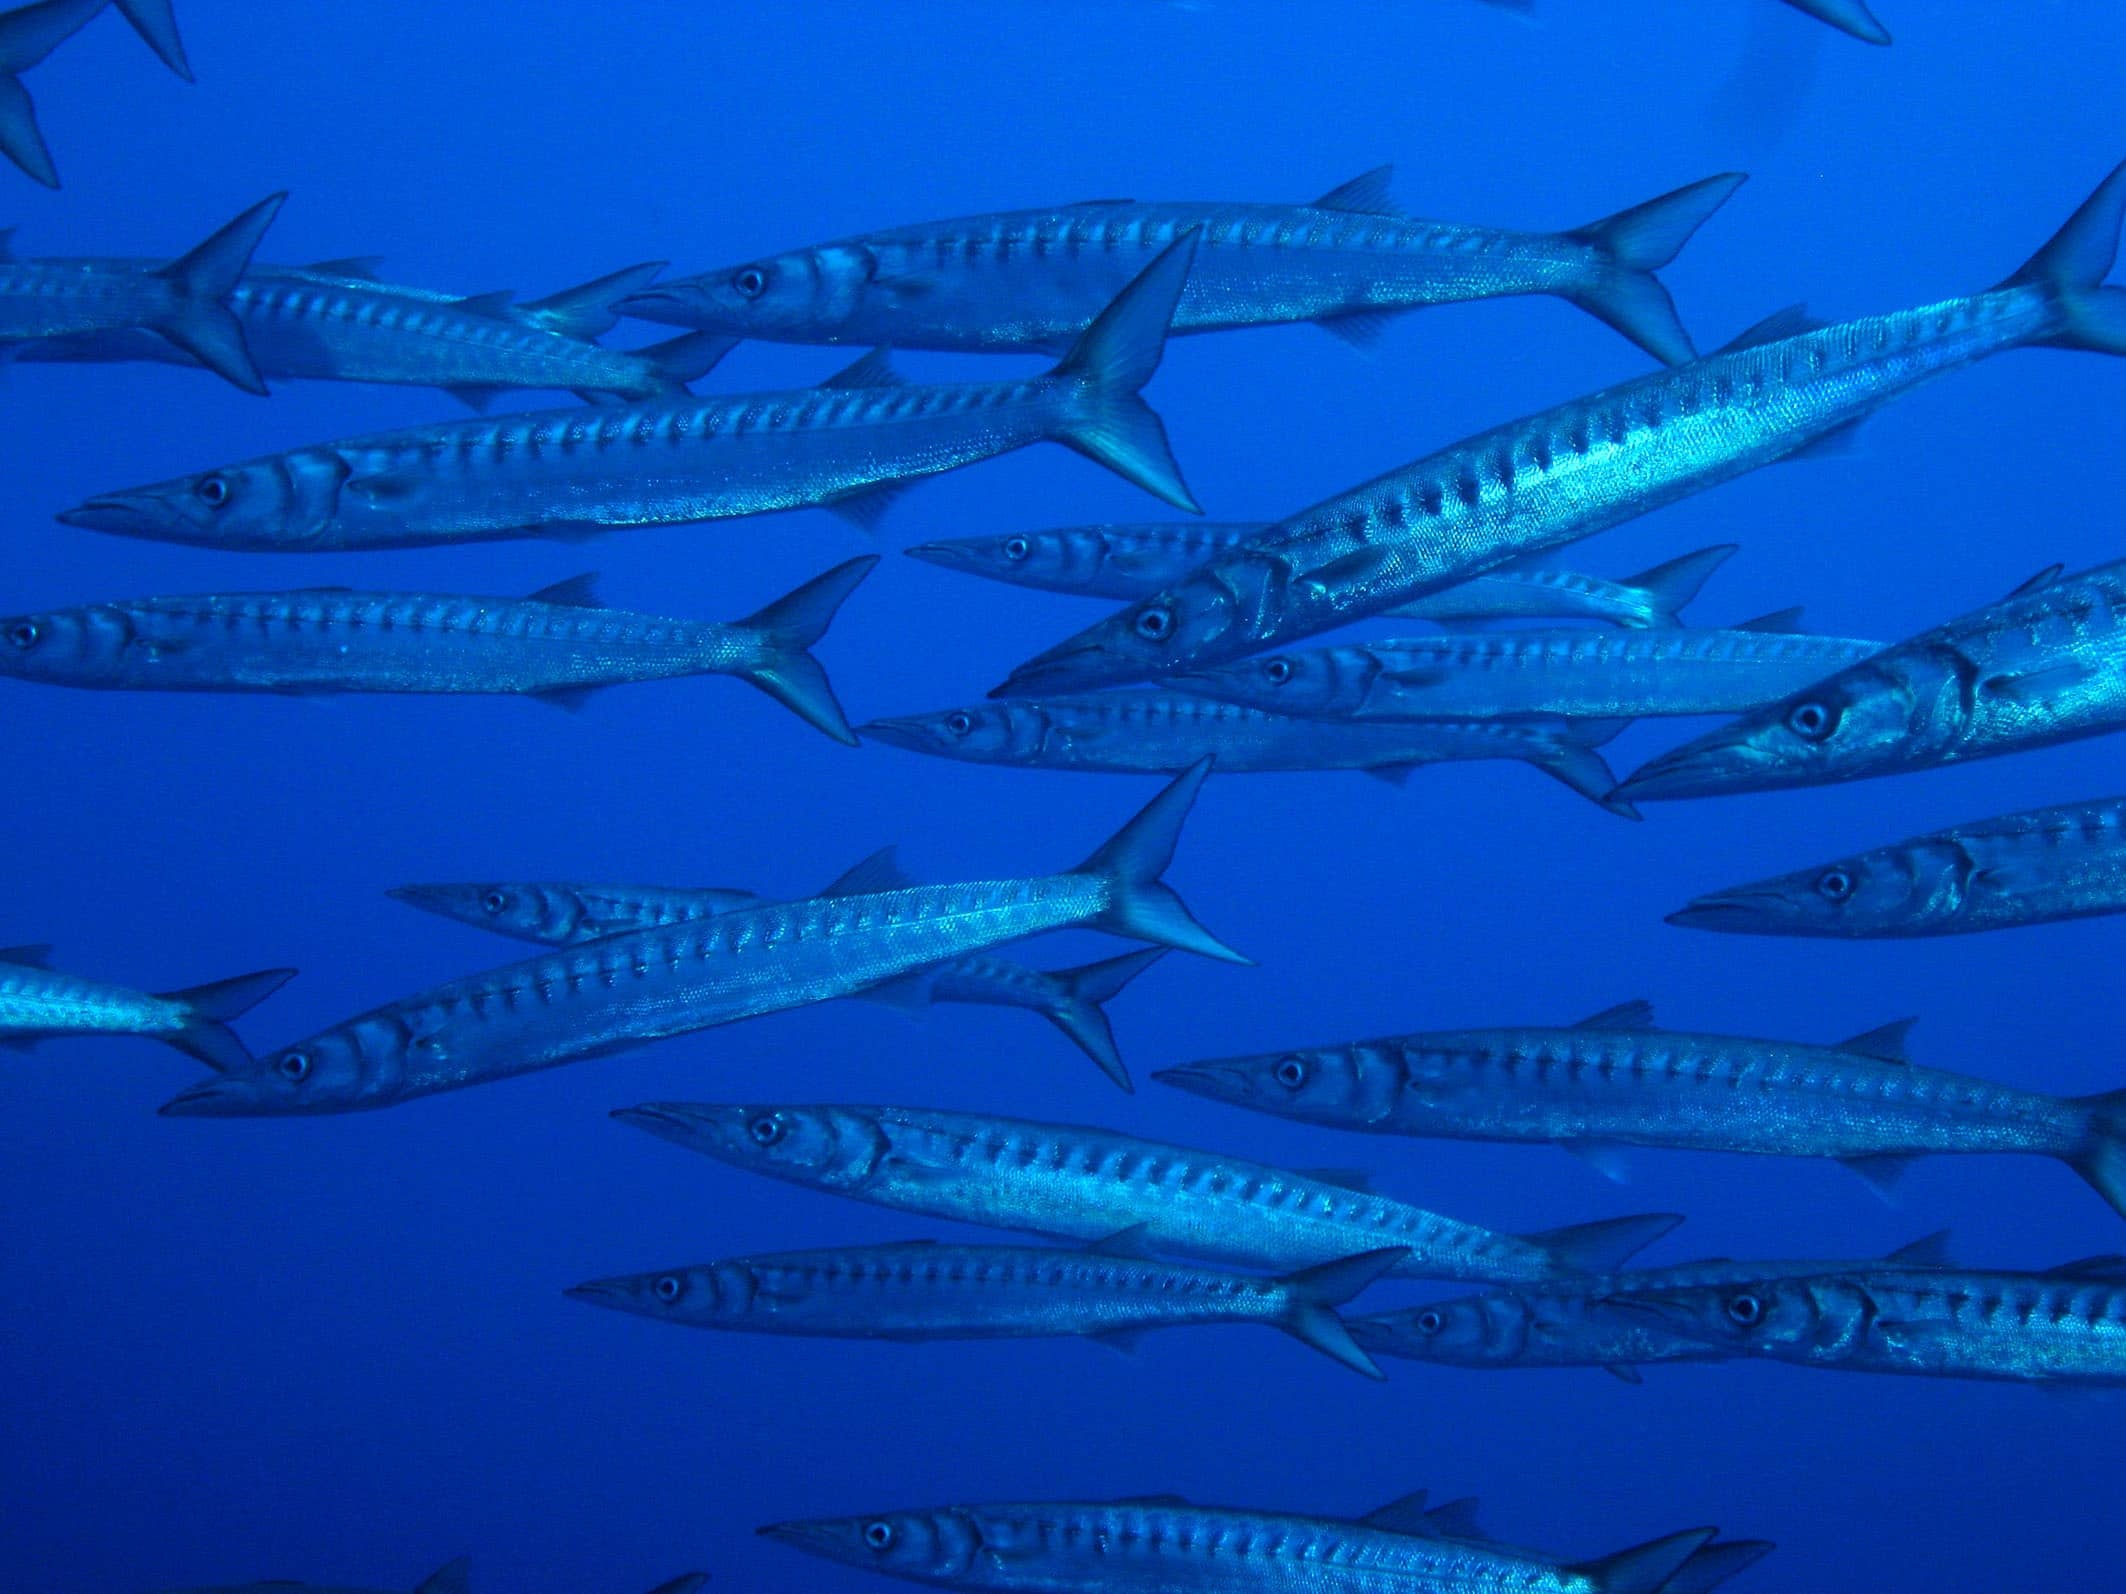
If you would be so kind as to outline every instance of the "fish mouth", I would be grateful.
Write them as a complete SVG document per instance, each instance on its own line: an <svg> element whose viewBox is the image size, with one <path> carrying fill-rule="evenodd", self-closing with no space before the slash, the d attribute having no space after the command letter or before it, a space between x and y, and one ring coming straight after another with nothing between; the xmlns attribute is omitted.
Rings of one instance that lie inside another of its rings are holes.
<svg viewBox="0 0 2126 1594"><path fill-rule="evenodd" d="M168 1117L219 1117L263 1115L255 1094L226 1077L216 1077L200 1081L160 1105L158 1115Z"/></svg>
<svg viewBox="0 0 2126 1594"><path fill-rule="evenodd" d="M676 283L670 286L649 288L623 296L612 307L626 317L663 324L709 329L699 316L700 291Z"/></svg>
<svg viewBox="0 0 2126 1594"><path fill-rule="evenodd" d="M594 1280L568 1287L562 1293L568 1298L608 1306L619 1306L625 1298L625 1292L620 1282L615 1280Z"/></svg>
<svg viewBox="0 0 2126 1594"><path fill-rule="evenodd" d="M757 1536L771 1539L814 1554L841 1560L841 1536L834 1525L816 1522L794 1521L766 1525L755 1530Z"/></svg>
<svg viewBox="0 0 2126 1594"><path fill-rule="evenodd" d="M931 746L931 738L922 719L911 717L877 719L856 727L856 734L861 738L866 738L909 750L928 751Z"/></svg>
<svg viewBox="0 0 2126 1594"><path fill-rule="evenodd" d="M714 1115L718 1109L678 1103L650 1103L610 1111L608 1117L682 1144L693 1145L706 1138L714 1140L721 1130Z"/></svg>
<svg viewBox="0 0 2126 1594"><path fill-rule="evenodd" d="M931 542L913 545L903 550L906 556L937 565L953 568L967 568L972 562L966 550L950 542Z"/></svg>
<svg viewBox="0 0 2126 1594"><path fill-rule="evenodd" d="M1659 800L1714 795L1744 788L1745 767L1730 757L1732 750L1726 743L1690 743L1653 758L1624 779L1611 792L1613 801Z"/></svg>
<svg viewBox="0 0 2126 1594"><path fill-rule="evenodd" d="M1062 643L1013 668L1006 680L987 694L992 699L1059 691L1070 691L1115 685L1146 676L1153 672L1115 666L1109 659L1108 649L1100 641L1090 639Z"/></svg>
<svg viewBox="0 0 2126 1594"><path fill-rule="evenodd" d="M155 540L173 540L162 530L159 518L150 514L148 507L152 500L143 495L116 493L92 497L76 507L58 512L54 518L62 524L109 534Z"/></svg>
<svg viewBox="0 0 2126 1594"><path fill-rule="evenodd" d="M1677 927L1736 933L1769 933L1775 931L1781 916L1775 911L1785 906L1785 898L1777 892L1746 887L1701 896L1665 916L1665 922Z"/></svg>
<svg viewBox="0 0 2126 1594"><path fill-rule="evenodd" d="M1241 1072L1229 1065L1210 1063L1196 1063L1171 1067L1153 1072L1151 1076L1154 1080L1191 1093L1220 1100L1231 1101L1244 1099L1251 1093Z"/></svg>

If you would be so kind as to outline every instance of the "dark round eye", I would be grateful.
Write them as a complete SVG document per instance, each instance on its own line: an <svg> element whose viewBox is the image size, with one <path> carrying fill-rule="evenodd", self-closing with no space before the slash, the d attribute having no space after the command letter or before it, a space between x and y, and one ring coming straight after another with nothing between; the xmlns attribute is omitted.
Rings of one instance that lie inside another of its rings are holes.
<svg viewBox="0 0 2126 1594"><path fill-rule="evenodd" d="M1726 1310L1731 1320L1740 1326L1749 1327L1759 1322L1764 1314L1764 1305L1760 1298L1751 1294L1739 1294L1728 1299Z"/></svg>
<svg viewBox="0 0 2126 1594"><path fill-rule="evenodd" d="M1135 622L1135 630L1140 637L1152 641L1163 641L1169 637L1173 628L1172 611L1162 606L1149 608L1140 613Z"/></svg>
<svg viewBox="0 0 2126 1594"><path fill-rule="evenodd" d="M1290 662L1283 658L1274 658L1263 664L1263 673L1266 679L1274 685L1281 685L1286 683L1292 678L1293 668Z"/></svg>
<svg viewBox="0 0 2126 1594"><path fill-rule="evenodd" d="M481 897L481 905L484 911L490 915L499 915L508 908L510 900L508 894L499 890L490 890Z"/></svg>
<svg viewBox="0 0 2126 1594"><path fill-rule="evenodd" d="M755 1143L763 1147L775 1146L784 1136L785 1130L780 1118L773 1116L763 1116L752 1119L748 1125L748 1134Z"/></svg>
<svg viewBox="0 0 2126 1594"><path fill-rule="evenodd" d="M668 1304L678 1301L683 1292L684 1286L682 1281L677 1275L664 1275L654 1281L653 1292L659 1300Z"/></svg>
<svg viewBox="0 0 2126 1594"><path fill-rule="evenodd" d="M198 497L211 508L219 508L225 505L230 497L231 491L229 483L225 477L215 474L202 477L197 483L195 490Z"/></svg>
<svg viewBox="0 0 2126 1594"><path fill-rule="evenodd" d="M1835 716L1830 708L1823 703L1811 700L1796 705L1787 715L1787 724L1794 733L1809 741L1819 741L1826 737L1835 726Z"/></svg>
<svg viewBox="0 0 2126 1594"><path fill-rule="evenodd" d="M292 1083L300 1083L307 1078L312 1068L312 1060L305 1052L293 1051L282 1055L276 1066L277 1072L285 1079Z"/></svg>
<svg viewBox="0 0 2126 1594"><path fill-rule="evenodd" d="M972 716L963 711L955 711L945 716L944 725L953 735L963 737L971 733L973 726Z"/></svg>
<svg viewBox="0 0 2126 1594"><path fill-rule="evenodd" d="M1440 1332L1444 1325L1444 1318L1438 1310L1428 1309L1416 1315L1415 1323L1420 1332L1427 1335L1435 1335Z"/></svg>
<svg viewBox="0 0 2126 1594"><path fill-rule="evenodd" d="M1006 540L1003 545L1003 551L1007 559L1014 561L1024 560L1030 552L1030 543L1024 536L1015 536Z"/></svg>
<svg viewBox="0 0 2126 1594"><path fill-rule="evenodd" d="M1309 1067L1303 1058L1293 1056L1282 1059L1273 1069L1273 1077L1281 1085L1290 1090L1297 1090L1305 1084L1309 1075Z"/></svg>
<svg viewBox="0 0 2126 1594"><path fill-rule="evenodd" d="M891 1548L897 1540L897 1533L892 1524L884 1521L874 1521L865 1525L862 1531L864 1542L875 1551L883 1552Z"/></svg>
<svg viewBox="0 0 2126 1594"><path fill-rule="evenodd" d="M750 266L736 271L731 283L740 296L749 300L758 298L764 291L767 284L766 274L760 267Z"/></svg>
<svg viewBox="0 0 2126 1594"><path fill-rule="evenodd" d="M1820 894L1833 903L1840 903L1850 897L1855 888L1855 882L1851 874L1842 867L1834 867L1825 871L1816 881L1816 888Z"/></svg>
<svg viewBox="0 0 2126 1594"><path fill-rule="evenodd" d="M7 638L11 645L20 650L26 651L35 647L41 639L41 629L32 621L19 621L10 626L7 631Z"/></svg>

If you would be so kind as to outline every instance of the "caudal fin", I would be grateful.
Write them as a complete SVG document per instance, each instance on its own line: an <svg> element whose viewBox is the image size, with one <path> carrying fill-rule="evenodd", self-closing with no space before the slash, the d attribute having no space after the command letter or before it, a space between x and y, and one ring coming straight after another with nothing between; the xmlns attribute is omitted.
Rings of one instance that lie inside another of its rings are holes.
<svg viewBox="0 0 2126 1594"><path fill-rule="evenodd" d="M1873 14L1865 0L1786 0L1787 4L1838 29L1852 37L1871 44L1886 46L1893 42L1890 33Z"/></svg>
<svg viewBox="0 0 2126 1594"><path fill-rule="evenodd" d="M2116 1211L2126 1217L2126 1089L2084 1098L2077 1103L2089 1111L2088 1138L2084 1150L2069 1162Z"/></svg>
<svg viewBox="0 0 2126 1594"><path fill-rule="evenodd" d="M620 317L614 306L624 297L645 289L668 264L660 261L638 264L512 307L512 314L521 321L557 335L586 340L598 339L617 325Z"/></svg>
<svg viewBox="0 0 2126 1594"><path fill-rule="evenodd" d="M20 79L12 75L0 75L0 151L27 175L48 188L56 189L61 186L55 163L37 125L32 99Z"/></svg>
<svg viewBox="0 0 2126 1594"><path fill-rule="evenodd" d="M1735 1540L1709 1544L1695 1551L1661 1589L1660 1594L1705 1594L1764 1558L1777 1547L1770 1541Z"/></svg>
<svg viewBox="0 0 2126 1594"><path fill-rule="evenodd" d="M1107 882L1110 905L1091 927L1233 963L1252 965L1253 961L1222 943L1196 922L1179 896L1159 879L1171 862L1181 827L1212 764L1207 756L1178 777L1074 872L1099 876Z"/></svg>
<svg viewBox="0 0 2126 1594"><path fill-rule="evenodd" d="M1370 1355L1356 1343L1335 1308L1347 1302L1410 1257L1408 1248L1392 1247L1363 1253L1291 1273L1282 1280L1291 1297L1291 1308L1279 1324L1296 1338L1364 1375L1377 1380L1385 1377Z"/></svg>
<svg viewBox="0 0 2126 1594"><path fill-rule="evenodd" d="M1564 1570L1588 1579L1601 1594L1662 1594L1678 1571L1717 1535L1717 1528L1704 1528L1684 1531L1592 1561L1567 1566Z"/></svg>
<svg viewBox="0 0 2126 1594"><path fill-rule="evenodd" d="M2122 223L2126 221L2126 162L2115 168L2048 243L2001 286L2041 287L2054 299L2060 323L2051 336L2037 341L2056 347L2126 355L2126 288L2103 285L2117 261Z"/></svg>
<svg viewBox="0 0 2126 1594"><path fill-rule="evenodd" d="M1059 439L1173 506L1197 514L1202 510L1183 479L1159 415L1138 395L1159 366L1169 327L1194 258L1199 229L1192 229L1170 245L1099 314L1055 369L1054 376L1076 380L1080 388Z"/></svg>
<svg viewBox="0 0 2126 1594"><path fill-rule="evenodd" d="M1555 1229L1523 1236L1529 1243L1547 1251L1553 1264L1561 1273L1601 1274L1617 1270L1630 1258L1664 1236L1685 1220L1678 1214L1646 1214Z"/></svg>
<svg viewBox="0 0 2126 1594"><path fill-rule="evenodd" d="M1681 610L1696 598L1712 575L1739 550L1739 545L1728 544L1709 547L1656 566L1628 579L1623 583L1644 592L1652 623L1657 626L1670 627L1682 625Z"/></svg>
<svg viewBox="0 0 2126 1594"><path fill-rule="evenodd" d="M250 355L241 325L225 301L237 285L259 243L287 196L278 192L248 209L192 250L157 273L174 287L173 306L154 326L165 338L235 385L260 396L268 391Z"/></svg>
<svg viewBox="0 0 2126 1594"><path fill-rule="evenodd" d="M1087 965L1058 971L1052 976L1064 993L1056 1005L1043 1009L1044 1015L1091 1057L1104 1074L1126 1092L1134 1092L1133 1082L1120 1056L1103 1004L1166 954L1165 947L1152 947Z"/></svg>
<svg viewBox="0 0 2126 1594"><path fill-rule="evenodd" d="M117 7L139 35L170 70L187 83L196 81L177 27L172 0L115 0Z"/></svg>
<svg viewBox="0 0 2126 1594"><path fill-rule="evenodd" d="M1631 721L1619 719L1572 722L1556 732L1535 732L1529 742L1528 762L1612 814L1637 821L1642 815L1633 803L1616 795L1617 777L1598 749L1619 734Z"/></svg>
<svg viewBox="0 0 2126 1594"><path fill-rule="evenodd" d="M284 968L268 970L162 994L161 999L182 1005L190 1014L185 1028L163 1037L169 1044L218 1072L240 1071L251 1063L251 1054L228 1025L281 988L298 971Z"/></svg>
<svg viewBox="0 0 2126 1594"><path fill-rule="evenodd" d="M853 746L858 742L818 661L807 650L822 638L842 604L880 560L876 554L847 560L737 624L759 635L766 657L743 672L743 677L838 742Z"/></svg>
<svg viewBox="0 0 2126 1594"><path fill-rule="evenodd" d="M1667 365L1683 364L1697 357L1690 336L1681 323L1668 290L1654 273L1671 263L1692 236L1746 180L1746 174L1730 173L1708 178L1566 234L1567 239L1596 251L1600 262L1590 281L1570 293L1572 300Z"/></svg>

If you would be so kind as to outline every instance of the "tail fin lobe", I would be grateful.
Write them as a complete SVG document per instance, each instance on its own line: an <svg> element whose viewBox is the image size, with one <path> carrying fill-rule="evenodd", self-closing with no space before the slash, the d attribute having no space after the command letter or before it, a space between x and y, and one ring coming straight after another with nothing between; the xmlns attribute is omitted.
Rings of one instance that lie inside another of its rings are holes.
<svg viewBox="0 0 2126 1594"><path fill-rule="evenodd" d="M2041 287L2053 296L2061 316L2060 329L2045 341L2052 346L2126 355L2126 289L2103 285L2117 261L2122 224L2126 224L2126 162L2115 168L2042 249L2001 285Z"/></svg>
<svg viewBox="0 0 2126 1594"><path fill-rule="evenodd" d="M1291 1273L1284 1281L1292 1297L1291 1311L1279 1324L1296 1338L1360 1373L1377 1380L1385 1377L1370 1355L1356 1343L1336 1309L1406 1260L1410 1253L1406 1247L1390 1247L1344 1258Z"/></svg>
<svg viewBox="0 0 2126 1594"><path fill-rule="evenodd" d="M1097 1066L1124 1091L1133 1093L1134 1085L1120 1055L1103 1003L1117 994L1137 976L1166 955L1165 947L1152 947L1080 967L1059 971L1054 977L1063 990L1062 1000L1044 1011L1044 1015L1093 1059Z"/></svg>
<svg viewBox="0 0 2126 1594"><path fill-rule="evenodd" d="M880 560L878 555L865 555L842 563L737 624L759 635L767 657L742 673L746 679L832 738L850 746L858 744L821 665L807 650L821 639L841 606Z"/></svg>
<svg viewBox="0 0 2126 1594"><path fill-rule="evenodd" d="M1646 1214L1554 1229L1523 1237L1548 1252L1555 1265L1562 1271L1598 1274L1614 1271L1643 1249L1666 1235L1685 1220L1678 1214Z"/></svg>
<svg viewBox="0 0 2126 1594"><path fill-rule="evenodd" d="M591 341L612 330L621 317L614 307L621 298L646 289L668 264L660 261L634 265L516 306L513 313L519 318L558 335Z"/></svg>
<svg viewBox="0 0 2126 1594"><path fill-rule="evenodd" d="M1695 358L1695 349L1667 290L1654 273L1671 263L1692 236L1746 180L1745 174L1728 173L1703 180L1566 234L1569 239L1593 249L1603 260L1592 280L1571 294L1572 300L1667 365L1679 365Z"/></svg>
<svg viewBox="0 0 2126 1594"><path fill-rule="evenodd" d="M294 977L297 970L284 968L267 970L162 994L160 999L181 1005L189 1014L184 1028L160 1037L172 1046L218 1072L240 1071L251 1063L251 1053L227 1025L262 1002Z"/></svg>
<svg viewBox="0 0 2126 1594"><path fill-rule="evenodd" d="M1252 964L1252 960L1226 946L1197 923L1179 896L1160 879L1171 861L1180 830L1212 765L1207 757L1176 778L1074 872L1104 877L1110 889L1110 905L1091 927L1233 963Z"/></svg>
<svg viewBox="0 0 2126 1594"><path fill-rule="evenodd" d="M1681 626L1681 609L1695 600L1710 577L1739 550L1739 545L1724 544L1712 546L1658 565L1627 579L1624 583L1645 593L1656 625Z"/></svg>
<svg viewBox="0 0 2126 1594"><path fill-rule="evenodd" d="M1676 1574L1717 1535L1717 1529L1707 1528L1683 1531L1591 1561L1568 1566L1565 1570L1589 1579L1602 1594L1661 1594Z"/></svg>
<svg viewBox="0 0 2126 1594"><path fill-rule="evenodd" d="M200 244L156 273L173 284L175 302L155 327L169 341L236 386L262 396L267 390L250 354L240 322L225 302L240 280L264 234L288 196L278 192L248 209Z"/></svg>
<svg viewBox="0 0 2126 1594"><path fill-rule="evenodd" d="M2126 1089L2078 1099L2077 1104L2089 1110L2090 1121L2087 1141L2081 1153L2067 1160L2117 1212L2126 1217Z"/></svg>

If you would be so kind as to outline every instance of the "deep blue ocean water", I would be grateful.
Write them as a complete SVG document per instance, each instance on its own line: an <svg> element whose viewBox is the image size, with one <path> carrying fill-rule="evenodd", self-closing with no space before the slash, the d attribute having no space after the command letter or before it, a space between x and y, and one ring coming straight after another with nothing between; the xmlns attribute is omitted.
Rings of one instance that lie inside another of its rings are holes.
<svg viewBox="0 0 2126 1594"><path fill-rule="evenodd" d="M2116 1401L1745 1364L1653 1368L1638 1389L1589 1371L1484 1374L1398 1363L1378 1388L1263 1332L1174 1332L1127 1358L1076 1342L894 1346L688 1333L565 1301L576 1280L751 1251L950 1232L728 1169L607 1121L609 1108L657 1098L901 1102L1095 1123L1295 1166L1365 1166L1387 1192L1507 1230L1668 1209L1691 1221L1647 1257L1870 1255L1945 1225L1973 1262L2030 1268L2123 1247L2119 1221L2064 1168L2019 1158L1925 1163L1889 1205L1837 1166L1643 1152L1622 1188L1554 1149L1339 1137L1145 1086L1128 1099L1025 1013L836 1003L364 1116L245 1123L157 1118L195 1066L144 1041L51 1043L0 1068L1 1589L96 1594L272 1577L401 1589L463 1551L483 1594L634 1593L695 1566L729 1590L858 1590L867 1580L752 1537L759 1523L892 1505L1176 1492L1205 1501L1352 1515L1414 1488L1481 1496L1508 1537L1589 1555L1700 1522L1781 1544L1740 1590L2110 1587L2125 1489ZM1537 26L1471 3L791 0L770 7L478 0L431 6L181 0L198 86L168 76L114 17L101 18L30 80L67 189L0 174L22 254L175 253L269 190L293 191L262 260L382 253L393 281L537 294L645 258L693 271L867 227L1100 195L1300 201L1388 159L1408 207L1453 219L1562 228L1731 167L1754 179L1666 274L1702 347L1794 300L1849 315L1978 290L2019 265L2126 150L2126 11L2090 0L1879 0L1899 42L1876 51L1760 0L1551 0ZM706 678L612 690L576 716L518 700L123 696L7 684L0 942L54 942L61 967L159 990L286 962L303 976L241 1027L261 1049L515 951L384 898L410 879L579 876L807 892L885 842L926 880L1043 871L1077 861L1156 789L1152 780L986 769L832 744L738 683ZM1206 789L1170 878L1255 970L1171 956L1113 1006L1132 1067L1414 1028L1569 1020L1641 995L1678 1026L1825 1041L1914 1013L1920 1059L2067 1094L2123 1085L2120 919L1937 942L1853 944L1713 937L1660 922L1689 895L1959 820L2126 789L2116 738L1890 781L1659 807L1631 826L1512 764L1428 770L1401 790L1348 773L1226 779ZM1580 546L1572 563L1616 575L1716 541L1743 545L1692 615L1728 621L1801 602L1822 631L1894 639L2002 595L2043 565L2115 559L2126 365L2033 351L1954 376L1882 413L1853 457L1774 468ZM734 618L866 545L824 512L555 543L300 560L106 540L50 520L87 494L329 437L456 414L437 393L287 382L266 402L180 369L19 366L6 377L0 455L8 610L157 593L326 583L516 593L595 567L617 605ZM1646 369L1638 351L1563 303L1522 299L1405 317L1370 359L1305 326L1178 341L1149 393L1214 516L1275 518L1476 430ZM890 558L819 650L854 719L971 701L1020 659L1101 612ZM1161 513L1089 462L1045 447L919 486L886 519L878 544ZM801 386L846 364L842 351L747 345L707 388ZM1622 771L1693 727L1638 727L1612 753ZM1035 367L912 354L917 375ZM1083 936L1031 951L1051 967L1115 947Z"/></svg>

